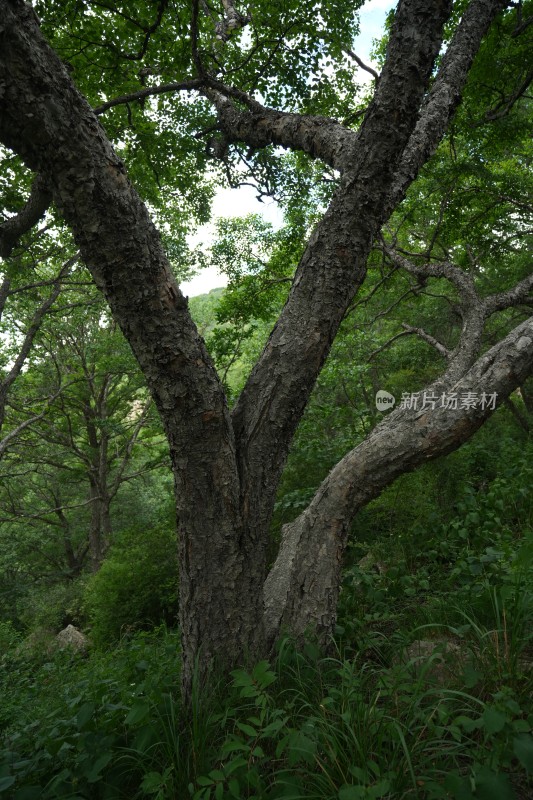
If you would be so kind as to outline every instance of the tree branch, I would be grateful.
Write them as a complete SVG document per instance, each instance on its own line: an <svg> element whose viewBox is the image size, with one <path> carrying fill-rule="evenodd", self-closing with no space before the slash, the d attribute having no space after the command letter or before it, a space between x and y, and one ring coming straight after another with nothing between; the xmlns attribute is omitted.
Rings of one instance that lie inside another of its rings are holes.
<svg viewBox="0 0 533 800"><path fill-rule="evenodd" d="M407 189L418 173L421 167L435 152L460 101L462 92L471 66L483 38L493 20L507 6L507 0L472 0L467 7L444 56L436 78L421 111L420 117L407 145L390 194L388 205L389 212L402 200Z"/></svg>
<svg viewBox="0 0 533 800"><path fill-rule="evenodd" d="M312 629L323 644L328 644L334 620L344 552L353 519L359 510L378 495L400 475L457 448L473 434L493 412L533 371L533 317L520 325L476 362L451 389L458 394L475 394L480 400L475 406L469 405L456 409L439 406L415 410L399 407L386 416L362 443L345 456L322 483L309 506L297 520L284 527L279 554L265 584L265 617L267 630L272 636L281 626L300 636ZM442 383L438 382L426 389L427 394L442 391Z"/></svg>
<svg viewBox="0 0 533 800"><path fill-rule="evenodd" d="M533 298L528 297L533 288L533 273L532 273L509 290L491 295L483 300L487 316L489 316L497 312L520 304L526 301L533 302Z"/></svg>
<svg viewBox="0 0 533 800"><path fill-rule="evenodd" d="M233 411L234 428L239 449L239 465L244 503L262 518L260 527L266 524L274 493L294 432L341 321L365 275L366 263L372 242L385 220L385 208L397 165L415 124L434 60L440 47L443 25L450 7L438 1L409 0L400 4L394 20L386 61L374 98L352 148L345 156L349 165L325 215L313 232L297 270L287 302L263 352L255 366Z"/></svg>
<svg viewBox="0 0 533 800"><path fill-rule="evenodd" d="M351 49L347 48L343 48L344 52L352 58L358 65L362 69L372 75L372 76L377 82L380 76L374 69L363 62Z"/></svg>
<svg viewBox="0 0 533 800"><path fill-rule="evenodd" d="M5 407L9 390L19 375L25 363L43 319L57 299L61 291L63 280L78 260L78 254L65 263L52 283L53 288L50 294L34 312L31 322L25 333L19 352L11 368L5 377L0 380L0 431L3 425L5 416Z"/></svg>
<svg viewBox="0 0 533 800"><path fill-rule="evenodd" d="M203 83L200 77L179 82L173 82L152 87L147 87L143 89L112 99L93 109L95 114L100 115L111 108L132 102L142 100L148 97L173 92L199 90Z"/></svg>
<svg viewBox="0 0 533 800"><path fill-rule="evenodd" d="M485 114L479 125L497 120L506 116L510 111L518 100L525 94L533 79L533 70L529 70L524 79L510 96L502 99L498 104L488 111Z"/></svg>
<svg viewBox="0 0 533 800"><path fill-rule="evenodd" d="M8 258L21 237L35 226L44 215L51 201L51 194L46 186L45 180L39 174L33 182L29 198L25 206L19 213L0 224L0 257Z"/></svg>
<svg viewBox="0 0 533 800"><path fill-rule="evenodd" d="M16 438L18 438L23 431L40 420L44 418L52 404L71 383L67 383L59 388L60 389L48 398L47 397L45 408L39 413L29 417L13 429L0 440L0 460L5 454L7 450Z"/></svg>
<svg viewBox="0 0 533 800"><path fill-rule="evenodd" d="M452 356L452 352L445 347L442 343L426 332L423 328L411 326L405 323L401 323L406 333L407 333L416 335L432 347L437 350L437 352L447 360L449 360Z"/></svg>
<svg viewBox="0 0 533 800"><path fill-rule="evenodd" d="M262 148L272 144L302 151L314 158L318 158L339 171L343 171L347 167L349 154L355 141L355 133L348 130L335 120L328 118L276 111L260 105L254 100L252 110L241 110L224 94L228 88L216 83L218 88L212 88L213 82L211 86L204 89L203 93L213 104L217 110L219 125L228 143L241 141L253 148Z"/></svg>

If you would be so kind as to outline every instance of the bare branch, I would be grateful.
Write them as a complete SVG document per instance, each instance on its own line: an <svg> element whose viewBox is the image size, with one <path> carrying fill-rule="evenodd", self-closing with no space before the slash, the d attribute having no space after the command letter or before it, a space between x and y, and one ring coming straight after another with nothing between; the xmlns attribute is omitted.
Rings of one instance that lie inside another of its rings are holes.
<svg viewBox="0 0 533 800"><path fill-rule="evenodd" d="M365 64L351 49L347 48L343 48L344 52L352 58L358 65L362 69L372 75L375 80L378 81L380 76L373 68Z"/></svg>
<svg viewBox="0 0 533 800"><path fill-rule="evenodd" d="M111 108L132 102L139 101L151 96L156 96L162 94L183 91L199 90L202 85L202 80L198 78L186 80L181 82L173 82L152 87L147 87L141 90L134 92L112 99L93 109L95 114L100 115Z"/></svg>
<svg viewBox="0 0 533 800"><path fill-rule="evenodd" d="M448 360L452 357L452 352L445 347L442 343L429 334L423 329L419 327L414 327L402 322L402 326L407 333L416 335L435 349L441 355Z"/></svg>

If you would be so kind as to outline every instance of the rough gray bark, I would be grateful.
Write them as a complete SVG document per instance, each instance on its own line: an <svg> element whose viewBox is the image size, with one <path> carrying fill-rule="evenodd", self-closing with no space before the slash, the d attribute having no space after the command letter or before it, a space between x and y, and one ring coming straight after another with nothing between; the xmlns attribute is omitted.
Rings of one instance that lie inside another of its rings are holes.
<svg viewBox="0 0 533 800"><path fill-rule="evenodd" d="M333 631L344 550L351 525L358 511L401 475L432 459L456 449L474 433L493 412L490 403L485 407L454 409L427 406L418 410L397 408L385 417L364 441L345 456L333 469L321 485L309 506L295 521L284 528L278 556L265 584L265 624L268 636L274 638L282 627L300 639L306 631L313 631L323 644L327 644ZM533 317L519 326L477 361L458 383L438 383L426 388L427 393L457 392L459 396L467 392L498 394L497 406L533 372Z"/></svg>
<svg viewBox="0 0 533 800"><path fill-rule="evenodd" d="M450 10L448 3L405 2L399 5L389 43L387 59L375 96L351 148L350 163L325 215L312 234L297 270L289 297L261 356L253 369L233 412L245 516L253 515L248 526L257 533L251 544L257 553L265 544L277 486L293 435L346 310L365 277L366 261L374 238L386 218L384 210L398 163L416 122L419 108L441 40L442 28Z"/></svg>
<svg viewBox="0 0 533 800"><path fill-rule="evenodd" d="M405 191L418 174L422 167L436 150L461 99L462 92L467 76L483 37L497 14L509 5L507 0L472 0L467 7L446 52L434 83L421 109L420 117L403 154L388 201L388 209L390 213L403 198Z"/></svg>
<svg viewBox="0 0 533 800"><path fill-rule="evenodd" d="M0 140L20 154L28 166L45 177L56 204L71 227L82 256L130 344L142 368L164 424L170 447L176 486L180 564L181 624L184 642L184 681L191 679L194 656L201 649L206 662L214 653L239 658L246 651L257 652L262 611L253 564L245 564L240 542L239 490L233 432L222 387L206 350L189 315L187 303L173 277L156 230L88 103L76 90L63 64L44 41L31 8L19 0L5 3L0 35Z"/></svg>
<svg viewBox="0 0 533 800"><path fill-rule="evenodd" d="M351 156L356 136L354 132L345 128L334 119L319 117L305 117L296 113L279 112L252 102L250 110L242 111L233 104L230 99L215 89L209 88L203 91L216 107L220 126L224 133L226 143L243 141L251 147L260 148L273 144L293 149L300 149L314 158L318 158L341 172L351 165Z"/></svg>
<svg viewBox="0 0 533 800"><path fill-rule="evenodd" d="M189 686L196 654L204 666L215 655L227 663L264 654L267 644L263 626L262 587L265 575L268 531L275 493L291 440L340 323L365 275L365 262L375 235L392 210L391 197L399 197L442 137L487 26L503 5L499 0L473 0L458 31L466 31L436 82L442 90L424 97L451 5L450 0L400 0L391 35L386 62L371 104L358 133L343 132L336 121L286 115L248 103L249 111L240 113L223 96L243 99L242 94L206 79L205 90L217 105L221 127L229 140L248 139L253 146L277 142L325 159L344 171L328 212L313 233L297 271L287 303L230 419L221 384L189 314L187 304L173 278L157 232L89 105L77 92L65 68L43 40L31 9L20 0L8 0L0 29L0 140L18 153L43 179L73 232L82 256L140 363L162 419L169 442L175 478L180 557L181 626L183 639L184 685ZM325 555L324 574L334 576L339 552L331 537L345 530L355 502L344 477L345 461L337 474L339 489L330 484L322 496L345 493L343 520L336 505L315 499L308 516L324 523L322 544L318 524L313 525L310 541L317 555ZM291 598L282 620L300 629L302 613ZM323 611L312 601L311 617L331 619L331 595L322 593ZM408 438L394 455L400 468L410 469ZM293 563L304 568L303 533ZM293 570L295 582L313 600L304 578Z"/></svg>

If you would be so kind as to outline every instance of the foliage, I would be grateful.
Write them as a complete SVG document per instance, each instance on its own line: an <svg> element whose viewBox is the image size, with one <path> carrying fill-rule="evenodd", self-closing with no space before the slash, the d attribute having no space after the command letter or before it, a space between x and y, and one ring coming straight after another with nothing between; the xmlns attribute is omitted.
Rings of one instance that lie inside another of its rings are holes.
<svg viewBox="0 0 533 800"><path fill-rule="evenodd" d="M177 604L175 537L169 518L170 476L158 469L167 457L158 420L149 420L129 453L136 407L147 399L143 382L126 345L80 270L75 270L34 342L32 354L13 391L5 429L11 431L34 410L47 412L16 441L1 481L0 721L3 737L0 766L0 794L14 800L141 798L211 800L235 798L312 798L324 800L525 800L533 790L532 632L533 628L533 528L531 416L524 394L510 398L526 424L503 407L462 450L399 479L355 519L331 656L325 658L310 642L301 652L284 640L274 661L263 661L194 687L191 709L178 700L179 648L177 631L137 629L175 623ZM165 247L180 279L209 260L229 278L228 289L190 300L191 311L234 400L286 299L305 241L336 186L336 176L305 156L232 147L223 165L207 162L212 142L201 141L215 121L206 101L163 95L114 107L100 118L162 230ZM495 25L476 59L464 97L449 133L383 232L386 240L417 258L452 259L471 276L482 295L506 288L530 272L526 245L531 177L530 104L526 96L505 110L507 87L518 84L528 69L526 39L513 35L514 11ZM331 467L376 426L375 391L413 392L442 371L443 363L418 337L395 338L405 322L419 325L452 348L462 327L456 291L433 279L420 282L391 266L377 241L366 283L347 314L295 438L276 504L272 552L281 527L302 511ZM253 37L236 31L223 48L214 42L212 15L199 18L200 57L237 85L256 88L268 104L357 121L368 89L358 86L342 52L357 30L356 3L257 3L253 10ZM165 27L157 22L167 3L93 3L37 2L44 29L93 106L146 85L177 80L191 71L189 8L175 3ZM2 321L2 378L37 307L45 298L62 257L74 248L53 214L47 215L47 230L25 244L5 268L14 289ZM186 242L187 231L206 219L215 184L227 177L236 184L251 180L259 192L277 197L286 215L279 231L256 215L217 223L215 242L192 253ZM96 461L106 464L104 489L123 476L112 510L113 544L99 573L88 578L83 557L93 500L87 494ZM18 210L29 191L30 175L17 159L2 154L0 182L8 214ZM70 622L87 626L95 646L86 657L52 651L50 633ZM484 347L529 311L518 306L489 324ZM436 642L436 652L421 659L408 658L409 645L422 638ZM455 654L438 673L443 639L454 644ZM103 413L94 400L104 394L109 402ZM378 58L385 53L386 37L377 47Z"/></svg>
<svg viewBox="0 0 533 800"><path fill-rule="evenodd" d="M3 669L9 667L10 684L18 700L4 738L0 785L12 798L131 798L154 797L164 800L190 796L196 800L242 798L322 798L326 800L358 800L410 798L421 800L453 800L527 797L533 765L531 678L523 674L520 683L492 682L493 666L470 631L449 631L464 648L465 658L444 683L432 676L436 655L425 657L421 665L395 658L410 637L420 635L420 630L406 629L388 642L389 658L375 659L375 651L325 658L310 643L302 653L285 640L273 665L262 661L249 670L234 670L230 680L213 681L210 690L194 685L192 716L184 714L178 698L176 677L179 666L175 635L163 631L126 637L108 654L93 652L87 661L62 652L37 665L19 660L15 653L4 658ZM477 624L477 634L488 636L488 630Z"/></svg>
<svg viewBox="0 0 533 800"><path fill-rule="evenodd" d="M161 526L144 530L134 529L122 531L100 570L88 580L85 592L85 604L90 626L91 637L98 646L109 645L131 630L141 627L152 627L162 622L173 623L177 614L177 553L175 535L172 527Z"/></svg>
<svg viewBox="0 0 533 800"><path fill-rule="evenodd" d="M40 664L21 659L15 651L4 658L2 665L2 689L6 690L5 674L8 667L11 691L20 703L11 707L12 718L2 717L3 726L8 728L2 758L0 789L19 798L114 797L131 797L142 778L125 757L126 745L136 745L149 754L160 731L151 727L149 713L157 706L162 708L177 691L178 657L176 635L159 631L152 634L138 634L107 654L93 653L89 661L68 652L60 652ZM105 787L100 783L105 773Z"/></svg>

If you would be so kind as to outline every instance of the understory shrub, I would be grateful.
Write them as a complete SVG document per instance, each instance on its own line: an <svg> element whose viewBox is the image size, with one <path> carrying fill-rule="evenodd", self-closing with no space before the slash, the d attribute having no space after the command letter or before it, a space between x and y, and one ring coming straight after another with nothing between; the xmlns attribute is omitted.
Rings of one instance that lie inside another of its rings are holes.
<svg viewBox="0 0 533 800"><path fill-rule="evenodd" d="M118 640L122 634L137 628L148 628L156 626L162 622L172 625L177 617L178 577L176 536L171 527L161 526L141 531L133 529L121 532L100 569L87 583L85 594L85 605L89 619L91 639L96 646L105 646Z"/></svg>

